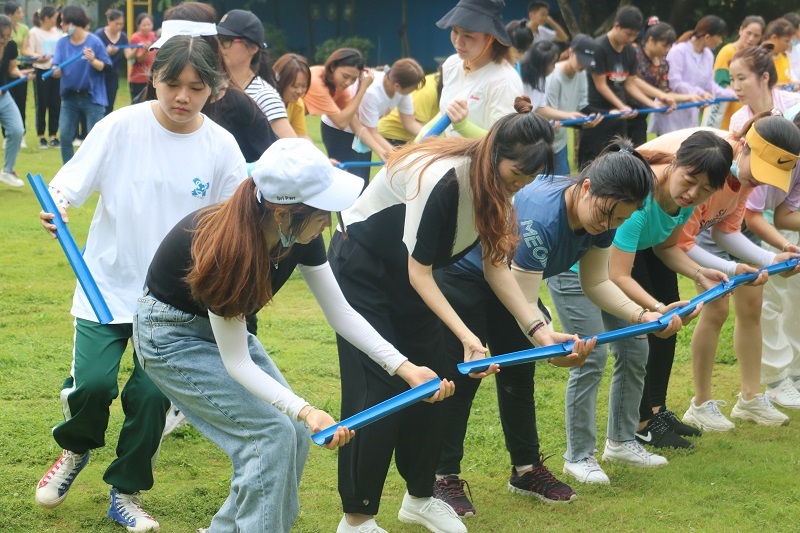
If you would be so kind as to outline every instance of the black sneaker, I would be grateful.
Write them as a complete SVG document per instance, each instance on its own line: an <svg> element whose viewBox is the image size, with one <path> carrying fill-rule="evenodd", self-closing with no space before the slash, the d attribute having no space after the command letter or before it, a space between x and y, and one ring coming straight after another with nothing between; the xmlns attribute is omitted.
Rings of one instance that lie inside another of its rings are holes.
<svg viewBox="0 0 800 533"><path fill-rule="evenodd" d="M673 448L692 449L694 445L672 431L663 419L654 416L644 428L636 432L635 437L640 444L652 446L656 448Z"/></svg>
<svg viewBox="0 0 800 533"><path fill-rule="evenodd" d="M49 146L55 148L59 148L60 146L60 142L58 138L52 137L48 143Z"/></svg>
<svg viewBox="0 0 800 533"><path fill-rule="evenodd" d="M663 407L658 413L654 415L654 418L662 419L667 425L671 431L680 436L685 437L694 437L701 436L702 432L698 429L679 420L673 412Z"/></svg>
<svg viewBox="0 0 800 533"><path fill-rule="evenodd" d="M47 140L43 138L40 138L39 140L38 147L41 149L45 149L49 148L49 146Z"/></svg>
<svg viewBox="0 0 800 533"><path fill-rule="evenodd" d="M528 496L534 496L547 503L568 503L576 499L577 495L572 488L558 480L543 463L547 459L540 455L540 463L533 466L533 469L520 476L513 466L508 486L509 491Z"/></svg>
<svg viewBox="0 0 800 533"><path fill-rule="evenodd" d="M448 504L459 516L464 518L471 517L476 515L476 511L471 501L471 491L467 482L456 475L448 475L440 479L436 479L434 483L434 492L433 497L441 500ZM470 494L469 498L464 491L465 484Z"/></svg>

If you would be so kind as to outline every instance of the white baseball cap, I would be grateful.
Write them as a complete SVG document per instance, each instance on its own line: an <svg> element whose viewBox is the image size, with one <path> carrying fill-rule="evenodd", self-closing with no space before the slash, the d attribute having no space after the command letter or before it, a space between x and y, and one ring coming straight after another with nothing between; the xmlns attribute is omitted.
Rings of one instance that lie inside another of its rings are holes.
<svg viewBox="0 0 800 533"><path fill-rule="evenodd" d="M252 172L252 177L259 191L259 201L263 198L274 204L291 204L302 203L321 210L332 212L342 211L350 207L359 197L365 182L360 178L333 166L328 158L308 140L300 138L283 138L274 142L261 156Z"/></svg>
<svg viewBox="0 0 800 533"><path fill-rule="evenodd" d="M161 34L157 41L150 46L150 50L158 49L171 38L178 35L185 35L193 37L217 35L216 25L212 23L197 22L184 20L169 20L163 22L161 29Z"/></svg>

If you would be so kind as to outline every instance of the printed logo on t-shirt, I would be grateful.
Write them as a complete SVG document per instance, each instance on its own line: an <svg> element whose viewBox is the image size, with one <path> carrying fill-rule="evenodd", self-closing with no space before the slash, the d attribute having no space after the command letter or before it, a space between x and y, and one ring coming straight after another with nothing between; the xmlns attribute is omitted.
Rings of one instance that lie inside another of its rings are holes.
<svg viewBox="0 0 800 533"><path fill-rule="evenodd" d="M197 198L201 199L205 197L210 186L210 182L202 182L199 177L195 177L193 181L195 186L194 190L190 193Z"/></svg>
<svg viewBox="0 0 800 533"><path fill-rule="evenodd" d="M474 95L470 95L469 98L471 100L480 101L480 97Z"/></svg>
<svg viewBox="0 0 800 533"><path fill-rule="evenodd" d="M625 82L629 75L628 71L624 69L623 63L615 63L613 71L607 72L606 75L609 81L613 83L621 83Z"/></svg>
<svg viewBox="0 0 800 533"><path fill-rule="evenodd" d="M544 267L546 267L548 257L548 253L547 249L544 245L543 241L537 231L532 228L533 221L530 220L519 221L522 229L522 238L528 248L531 249L531 255Z"/></svg>
<svg viewBox="0 0 800 533"><path fill-rule="evenodd" d="M718 211L716 215L706 220L700 219L700 229L702 230L706 228L711 227L715 225L725 217L728 211L723 209Z"/></svg>

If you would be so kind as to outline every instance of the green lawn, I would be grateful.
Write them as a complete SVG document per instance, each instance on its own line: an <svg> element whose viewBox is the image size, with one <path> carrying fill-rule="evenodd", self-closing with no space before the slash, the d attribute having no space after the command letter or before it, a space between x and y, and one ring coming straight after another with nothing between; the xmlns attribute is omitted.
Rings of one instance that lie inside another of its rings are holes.
<svg viewBox="0 0 800 533"><path fill-rule="evenodd" d="M667 453L671 464L659 470L646 470L614 465L605 467L612 480L611 486L574 486L580 498L572 504L551 506L506 491L510 466L498 420L493 379L489 378L478 393L467 438L463 477L469 481L479 515L465 522L471 531L501 532L558 531L646 531L663 530L714 531L797 530L800 496L796 475L800 469L800 417L794 412L789 427L770 428L742 425L728 434L708 434L699 439L694 453ZM49 432L62 418L58 396L61 385L70 368L72 337L70 309L75 279L57 243L47 237L38 222L39 207L30 188L13 189L0 185L0 458L0 532L118 532L123 530L106 519L108 488L102 481L102 472L112 459L123 416L118 402L113 403L107 445L93 453L91 462L76 482L67 501L54 511L34 505L35 484L60 453ZM260 316L259 334L269 352L298 393L319 406L338 414L340 392L335 337L300 277L296 274ZM145 494L145 508L161 522L163 532L190 532L206 526L229 492L230 465L225 456L192 427L180 429L163 442L154 489ZM301 487L301 513L294 530L305 532L334 531L341 515L336 489L336 453L313 447ZM542 451L553 456L546 464L560 473L565 445L563 402L567 372L545 364L539 367L536 396ZM668 404L681 416L692 394L689 343L692 326L681 332ZM723 334L714 384L716 397L733 404L739 386L729 326ZM401 478L393 469L385 487L380 524L391 531L424 531L398 523L396 516L404 490ZM22 149L16 170L22 176L28 172L41 173L48 182L60 166L59 150ZM96 200L70 212L71 229L79 243L85 240ZM598 446L602 449L608 391L608 373L601 389ZM132 367L130 351L125 355L120 387ZM28 131L27 143L35 147L35 132ZM32 128L34 114L31 106L27 123ZM683 284L684 294L691 297L689 284ZM317 123L311 121L310 131L317 132Z"/></svg>

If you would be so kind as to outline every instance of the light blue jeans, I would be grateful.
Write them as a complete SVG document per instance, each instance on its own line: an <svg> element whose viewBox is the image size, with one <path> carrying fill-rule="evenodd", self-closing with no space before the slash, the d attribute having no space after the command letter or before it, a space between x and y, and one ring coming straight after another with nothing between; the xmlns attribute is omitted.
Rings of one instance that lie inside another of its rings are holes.
<svg viewBox="0 0 800 533"><path fill-rule="evenodd" d="M24 127L20 112L10 93L5 91L0 97L0 124L5 130L5 149L3 166L3 170L13 172L16 162L24 132Z"/></svg>
<svg viewBox="0 0 800 533"><path fill-rule="evenodd" d="M299 512L298 486L310 446L310 431L251 393L229 375L224 367L208 319L181 311L146 294L138 300L137 312L133 320L133 341L141 366L153 381L199 431L216 444L230 457L233 469L229 496L211 522L210 531L215 533L276 531L289 532ZM251 357L258 366L276 380L288 387L287 383L256 337L248 333L248 345Z"/></svg>
<svg viewBox="0 0 800 533"><path fill-rule="evenodd" d="M86 133L90 132L96 123L105 117L105 106L93 103L89 94L83 91L79 92L72 91L62 96L61 110L59 118L60 146L62 157L62 161L65 165L74 155L74 150L72 143L76 136L81 117L86 117Z"/></svg>
<svg viewBox="0 0 800 533"><path fill-rule="evenodd" d="M615 359L610 389L607 438L621 442L633 440L639 420L639 406L643 390L648 352L647 338L632 338L610 344L610 350ZM568 461L576 462L593 455L597 442L597 430L596 411L599 385L602 379L608 356L606 345L596 347L583 366L571 368L566 393L566 424L567 450L563 457ZM630 323L602 311L584 295L577 274L569 271L547 279L547 284L564 332L571 333L584 337L629 326Z"/></svg>
<svg viewBox="0 0 800 533"><path fill-rule="evenodd" d="M564 148L555 153L555 159L556 165L554 171L555 175L565 176L569 176L571 171L569 163L568 152L568 148L564 146Z"/></svg>

